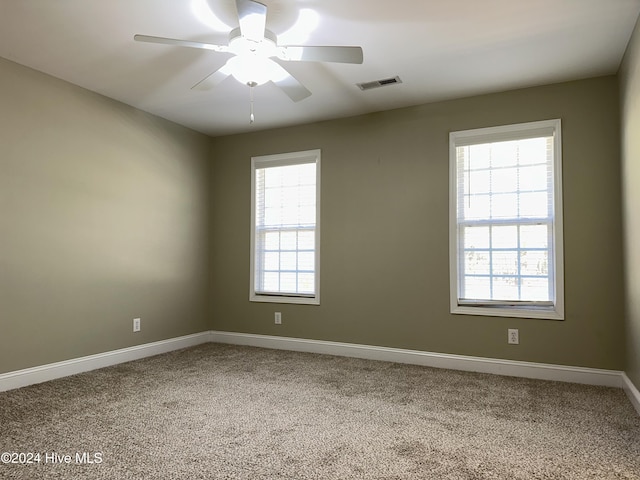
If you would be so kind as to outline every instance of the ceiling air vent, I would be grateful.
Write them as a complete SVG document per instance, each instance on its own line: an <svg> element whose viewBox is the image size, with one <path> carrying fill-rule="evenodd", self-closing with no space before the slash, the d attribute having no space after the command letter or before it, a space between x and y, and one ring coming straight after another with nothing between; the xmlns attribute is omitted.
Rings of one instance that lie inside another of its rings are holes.
<svg viewBox="0 0 640 480"><path fill-rule="evenodd" d="M395 76L395 77L384 79L369 82L357 83L356 85L363 91L381 87L395 84L402 83L402 81L399 76Z"/></svg>

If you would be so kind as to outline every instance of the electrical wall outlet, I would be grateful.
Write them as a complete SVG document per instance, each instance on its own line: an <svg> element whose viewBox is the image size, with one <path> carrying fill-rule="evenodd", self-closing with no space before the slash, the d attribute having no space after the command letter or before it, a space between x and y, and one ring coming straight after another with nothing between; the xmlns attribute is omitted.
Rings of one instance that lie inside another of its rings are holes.
<svg viewBox="0 0 640 480"><path fill-rule="evenodd" d="M139 318L134 318L133 321L133 332L139 332L141 328L141 319Z"/></svg>
<svg viewBox="0 0 640 480"><path fill-rule="evenodd" d="M275 324L280 325L282 322L282 317L281 312L275 312L274 318L275 320Z"/></svg>
<svg viewBox="0 0 640 480"><path fill-rule="evenodd" d="M508 329L508 344L519 344L519 330L517 329Z"/></svg>

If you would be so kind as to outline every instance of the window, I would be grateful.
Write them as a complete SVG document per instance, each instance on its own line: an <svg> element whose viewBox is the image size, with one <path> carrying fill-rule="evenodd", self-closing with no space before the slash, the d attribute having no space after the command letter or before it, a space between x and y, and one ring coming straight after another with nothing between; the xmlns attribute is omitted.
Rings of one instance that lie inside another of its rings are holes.
<svg viewBox="0 0 640 480"><path fill-rule="evenodd" d="M307 151L256 157L252 158L251 284L250 291L250 301L289 303L319 304L320 174L320 150Z"/></svg>
<svg viewBox="0 0 640 480"><path fill-rule="evenodd" d="M557 319L564 319L562 235L561 154L561 120L550 120L513 125L454 132L450 133L450 250L451 313L462 314Z"/></svg>

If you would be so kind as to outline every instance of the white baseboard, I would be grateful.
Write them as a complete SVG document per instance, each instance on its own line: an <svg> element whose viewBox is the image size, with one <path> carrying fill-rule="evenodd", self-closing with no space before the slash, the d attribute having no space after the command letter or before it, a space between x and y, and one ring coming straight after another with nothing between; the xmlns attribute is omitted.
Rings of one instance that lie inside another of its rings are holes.
<svg viewBox="0 0 640 480"><path fill-rule="evenodd" d="M213 342L333 355L420 365L432 367L529 378L624 388L636 410L640 413L640 393L624 373L619 371L526 362L420 351L386 347L263 335L215 331L208 331L199 333L59 362L11 372L0 374L0 391L5 391L134 360L139 359L209 342Z"/></svg>
<svg viewBox="0 0 640 480"><path fill-rule="evenodd" d="M88 371L164 353L179 349L210 342L211 338L210 331L145 344L97 354L49 364L6 373L0 375L0 391L4 391L22 387Z"/></svg>
<svg viewBox="0 0 640 480"><path fill-rule="evenodd" d="M640 416L640 392L623 371L622 375L623 383L623 387L632 404Z"/></svg>
<svg viewBox="0 0 640 480"><path fill-rule="evenodd" d="M268 348L353 357L367 359L420 365L431 367L547 380L623 388L623 373L618 371L507 360L428 352L384 347L303 339L229 332L211 331L212 342L253 346Z"/></svg>

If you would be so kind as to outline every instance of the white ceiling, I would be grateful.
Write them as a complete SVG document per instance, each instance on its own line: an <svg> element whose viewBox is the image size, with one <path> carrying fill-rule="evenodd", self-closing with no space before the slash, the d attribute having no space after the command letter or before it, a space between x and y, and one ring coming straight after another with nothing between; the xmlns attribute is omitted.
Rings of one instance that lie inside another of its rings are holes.
<svg viewBox="0 0 640 480"><path fill-rule="evenodd" d="M134 42L135 33L221 44L227 44L229 30L238 26L235 0L0 0L0 56L43 72L210 135L218 135L290 125L420 104L439 100L616 73L640 11L640 0L260 0L268 6L267 28L278 35L278 44L331 45L361 45L364 51L363 65L298 62L280 62L312 92L312 96L295 104L271 83L255 88L255 123L249 126L249 88L230 77L212 91L191 90L192 86L224 64L230 54L181 47ZM319 16L319 25L311 32L296 32L296 20L301 9L313 9ZM396 76L404 83L363 92L354 84Z"/></svg>

